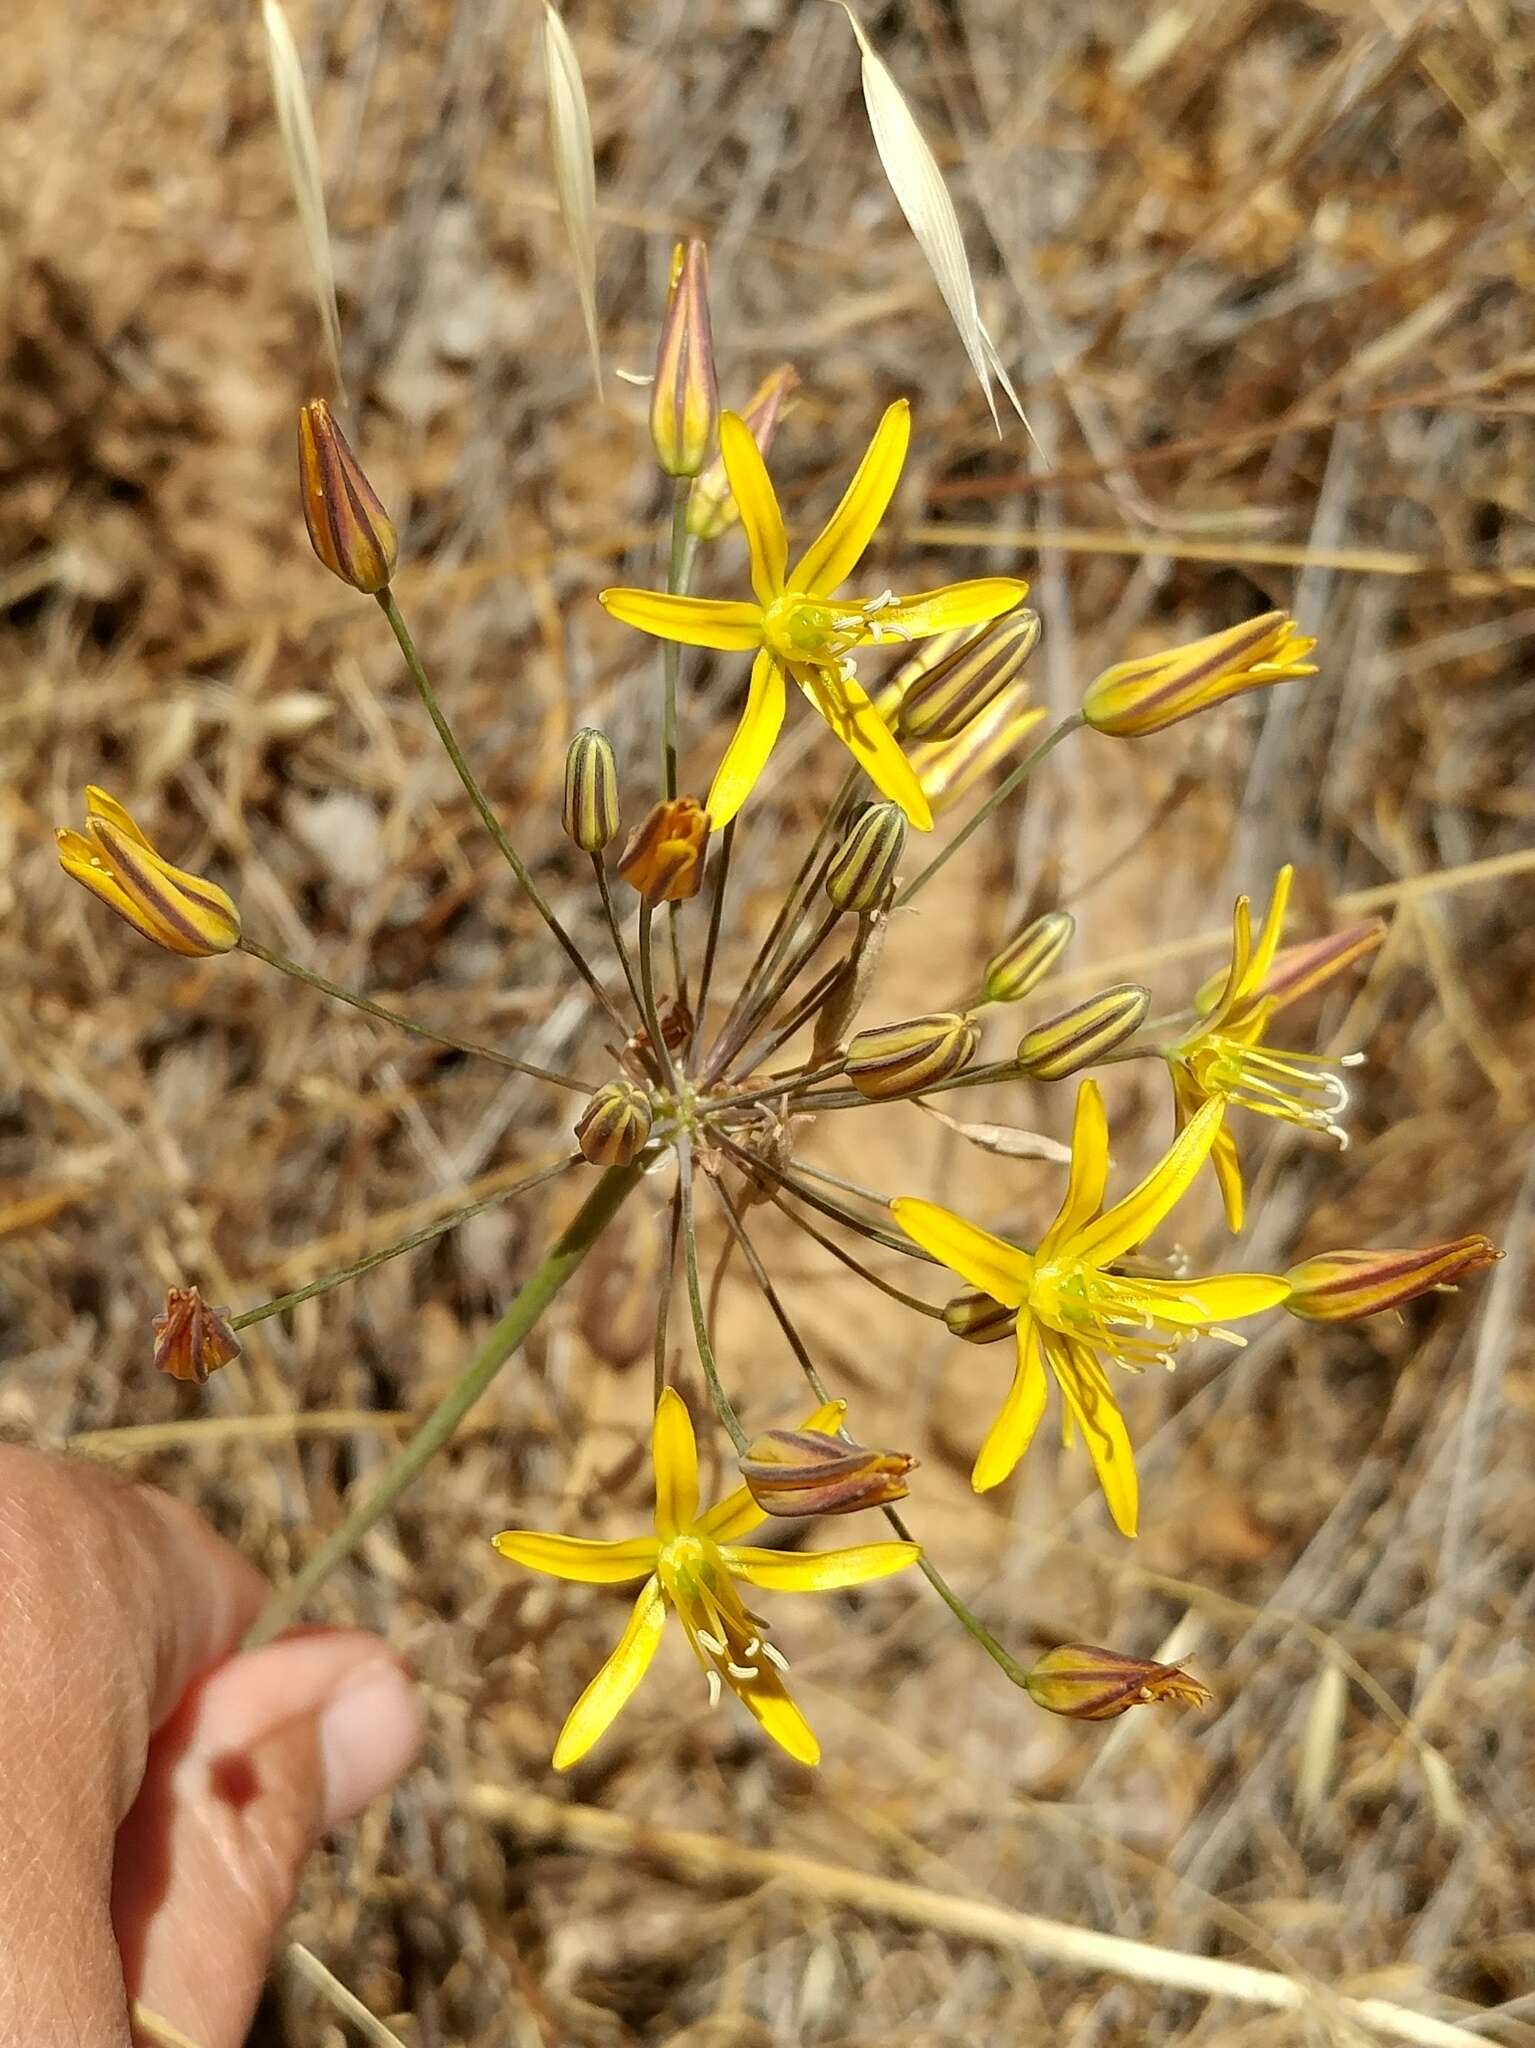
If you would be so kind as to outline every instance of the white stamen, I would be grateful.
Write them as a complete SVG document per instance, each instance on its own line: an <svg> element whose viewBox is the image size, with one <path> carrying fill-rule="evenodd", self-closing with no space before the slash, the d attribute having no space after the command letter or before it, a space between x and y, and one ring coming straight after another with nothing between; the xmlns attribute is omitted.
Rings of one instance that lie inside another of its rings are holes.
<svg viewBox="0 0 1535 2048"><path fill-rule="evenodd" d="M719 1673L711 1668L706 1671L706 1678L708 1689L708 1703L711 1709L718 1706L722 1693L722 1686Z"/></svg>
<svg viewBox="0 0 1535 2048"><path fill-rule="evenodd" d="M1367 1056L1364 1052L1352 1052L1341 1057L1338 1063L1346 1067L1354 1067L1362 1065L1366 1062Z"/></svg>
<svg viewBox="0 0 1535 2048"><path fill-rule="evenodd" d="M894 592L888 588L874 598L866 601L863 606L865 615L871 615L897 602Z"/></svg>
<svg viewBox="0 0 1535 2048"><path fill-rule="evenodd" d="M754 1634L744 1646L743 1655L747 1658L753 1658L759 1653L761 1646L761 1637Z"/></svg>
<svg viewBox="0 0 1535 2048"><path fill-rule="evenodd" d="M709 1653L717 1657L724 1657L727 1653L728 1644L706 1631L700 1629L697 1633L697 1640Z"/></svg>
<svg viewBox="0 0 1535 2048"><path fill-rule="evenodd" d="M778 1651L774 1645L764 1639L760 1645L760 1651L776 1668L783 1672L787 1672L789 1666L786 1658Z"/></svg>
<svg viewBox="0 0 1535 2048"><path fill-rule="evenodd" d="M739 1680L760 1680L760 1671L756 1665L741 1665L732 1661L727 1664L727 1671L732 1678Z"/></svg>

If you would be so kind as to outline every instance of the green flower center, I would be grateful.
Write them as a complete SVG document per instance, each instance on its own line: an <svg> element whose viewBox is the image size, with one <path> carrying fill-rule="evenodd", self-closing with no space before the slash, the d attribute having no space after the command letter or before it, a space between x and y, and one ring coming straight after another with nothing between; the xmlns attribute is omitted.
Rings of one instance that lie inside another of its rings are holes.
<svg viewBox="0 0 1535 2048"><path fill-rule="evenodd" d="M784 662L840 670L853 648L885 639L905 640L908 636L897 627L881 625L880 614L896 601L889 591L877 598L860 602L842 603L788 591L765 610L763 627L765 644Z"/></svg>

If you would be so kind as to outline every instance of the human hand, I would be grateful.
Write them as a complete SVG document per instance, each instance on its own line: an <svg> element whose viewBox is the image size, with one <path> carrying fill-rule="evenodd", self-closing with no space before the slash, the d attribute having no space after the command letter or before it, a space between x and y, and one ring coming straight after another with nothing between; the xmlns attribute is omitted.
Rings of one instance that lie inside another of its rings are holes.
<svg viewBox="0 0 1535 2048"><path fill-rule="evenodd" d="M379 1639L357 1631L311 1631L241 1655L236 1647L267 1593L261 1576L191 1511L165 1495L85 1464L0 1445L0 2048L128 2048L133 1998L206 2048L235 2048L244 2039L301 1864L322 1834L349 1819L410 1767L422 1739L422 1707L406 1675Z"/></svg>

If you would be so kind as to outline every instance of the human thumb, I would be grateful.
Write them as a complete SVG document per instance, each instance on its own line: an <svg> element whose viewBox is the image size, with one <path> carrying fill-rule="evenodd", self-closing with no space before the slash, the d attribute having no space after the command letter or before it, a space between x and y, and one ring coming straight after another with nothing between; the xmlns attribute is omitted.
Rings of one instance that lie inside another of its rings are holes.
<svg viewBox="0 0 1535 2048"><path fill-rule="evenodd" d="M298 1635L227 1661L193 1688L153 1741L142 1787L118 1837L113 1886L113 1919L130 1996L206 2048L239 2048L249 2026L301 1865L322 1834L352 1817L407 1770L421 1745L422 1706L405 1673L374 1637L349 1631Z"/></svg>

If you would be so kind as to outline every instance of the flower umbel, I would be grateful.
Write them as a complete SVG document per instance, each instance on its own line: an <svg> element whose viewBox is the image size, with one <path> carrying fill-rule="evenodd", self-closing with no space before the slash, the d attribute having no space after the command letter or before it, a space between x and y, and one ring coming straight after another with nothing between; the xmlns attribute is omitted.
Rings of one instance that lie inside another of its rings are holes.
<svg viewBox="0 0 1535 2048"><path fill-rule="evenodd" d="M233 950L240 938L240 915L232 899L219 886L171 865L156 851L124 807L97 786L86 789L86 833L60 828L56 834L60 861L66 872L93 892L139 933L164 949L185 957L208 957Z"/></svg>
<svg viewBox="0 0 1535 2048"><path fill-rule="evenodd" d="M741 1597L741 1585L767 1590L819 1591L858 1585L892 1574L915 1562L920 1553L915 1543L883 1542L824 1552L799 1554L751 1547L741 1541L768 1519L745 1486L700 1513L696 1441L687 1408L675 1389L667 1388L656 1410L652 1441L656 1499L654 1535L613 1542L518 1530L503 1532L493 1540L503 1557L561 1579L600 1584L645 1581L619 1644L578 1700L564 1724L552 1758L556 1768L569 1768L592 1748L637 1687L658 1648L668 1608L676 1612L707 1681L711 1705L728 1688L786 1753L808 1766L819 1761L819 1745L783 1683L784 1660ZM802 1425L806 1430L833 1430L841 1420L842 1403L827 1403Z"/></svg>
<svg viewBox="0 0 1535 2048"><path fill-rule="evenodd" d="M909 404L899 399L887 409L851 484L827 525L791 568L784 520L760 452L747 423L729 411L719 420L720 452L748 542L754 601L716 600L619 587L601 592L601 602L614 617L661 638L720 650L755 653L746 709L712 784L706 807L719 828L735 815L762 773L785 716L787 679L792 678L883 795L898 803L913 826L930 829L933 816L919 780L856 678L851 652L861 646L905 642L995 618L1021 602L1028 586L1015 578L979 578L901 599L888 590L863 601L835 595L862 557L888 507L903 465L910 434Z"/></svg>
<svg viewBox="0 0 1535 2048"><path fill-rule="evenodd" d="M1114 664L1089 686L1082 703L1083 718L1098 731L1113 736L1134 737L1154 733L1234 696L1314 674L1316 668L1304 660L1317 643L1301 633L1287 613L1273 611L1163 653Z"/></svg>
<svg viewBox="0 0 1535 2048"><path fill-rule="evenodd" d="M1158 1226L1186 1191L1209 1152L1224 1113L1220 1101L1208 1102L1177 1136L1167 1154L1133 1191L1110 1209L1103 1209L1109 1156L1107 1122L1098 1086L1087 1080L1078 1088L1067 1191L1059 1211L1035 1252L1024 1251L931 1202L899 1197L890 1207L907 1235L964 1280L1016 1314L1017 1365L1011 1390L977 1457L971 1484L981 1492L1005 1480L1025 1452L1044 1412L1049 1370L1064 1397L1066 1424L1081 1431L1115 1523L1127 1537L1137 1533L1138 1489L1128 1432L1104 1370L1103 1359L1135 1372L1150 1364L1172 1365L1177 1349L1199 1334L1215 1334L1239 1345L1243 1340L1223 1326L1284 1302L1289 1283L1261 1273L1164 1280L1117 1272L1113 1266Z"/></svg>

